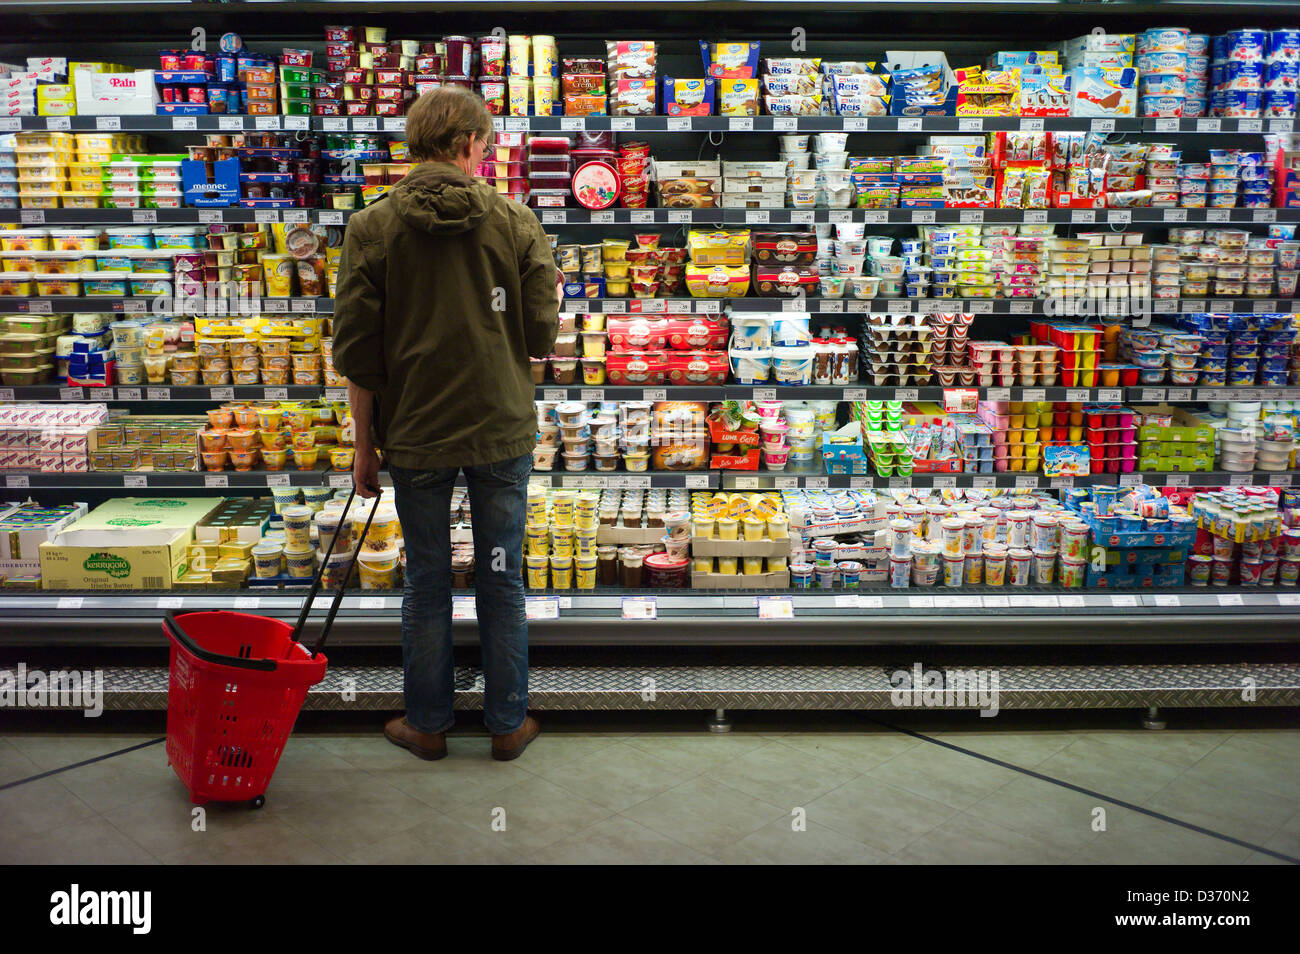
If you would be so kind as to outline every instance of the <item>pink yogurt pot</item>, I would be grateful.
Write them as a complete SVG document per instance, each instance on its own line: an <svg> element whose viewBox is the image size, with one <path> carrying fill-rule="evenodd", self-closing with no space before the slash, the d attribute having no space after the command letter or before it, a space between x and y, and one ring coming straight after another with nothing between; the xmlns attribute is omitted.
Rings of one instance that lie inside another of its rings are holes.
<svg viewBox="0 0 1300 954"><path fill-rule="evenodd" d="M764 461L768 470L783 470L788 460L788 450L770 451L764 448Z"/></svg>

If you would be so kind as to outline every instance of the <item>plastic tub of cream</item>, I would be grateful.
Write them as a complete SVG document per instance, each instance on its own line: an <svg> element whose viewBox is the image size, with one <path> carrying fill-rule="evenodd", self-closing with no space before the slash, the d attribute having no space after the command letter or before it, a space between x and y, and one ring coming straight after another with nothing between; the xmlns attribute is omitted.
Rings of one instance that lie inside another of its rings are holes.
<svg viewBox="0 0 1300 954"><path fill-rule="evenodd" d="M104 230L111 249L151 249L155 248L151 227L115 227Z"/></svg>
<svg viewBox="0 0 1300 954"><path fill-rule="evenodd" d="M59 228L49 230L49 242L51 251L93 251L98 249L100 230L92 229Z"/></svg>
<svg viewBox="0 0 1300 954"><path fill-rule="evenodd" d="M125 296L127 292L129 273L122 271L98 271L83 275L84 295L89 296Z"/></svg>
<svg viewBox="0 0 1300 954"><path fill-rule="evenodd" d="M36 277L35 282L38 295L43 297L66 296L78 296L81 292L81 282L77 276L63 276L45 275Z"/></svg>

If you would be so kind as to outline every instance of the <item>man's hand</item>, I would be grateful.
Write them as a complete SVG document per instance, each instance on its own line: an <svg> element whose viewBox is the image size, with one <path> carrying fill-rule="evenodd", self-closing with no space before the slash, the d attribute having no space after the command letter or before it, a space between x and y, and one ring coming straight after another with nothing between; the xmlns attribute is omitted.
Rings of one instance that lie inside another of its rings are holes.
<svg viewBox="0 0 1300 954"><path fill-rule="evenodd" d="M556 289L558 302L562 304L564 299L563 282L563 277L562 273L557 272Z"/></svg>
<svg viewBox="0 0 1300 954"><path fill-rule="evenodd" d="M380 461L377 453L373 448L363 449L358 447L354 454L353 481L357 496L368 499L378 497L381 491L378 474Z"/></svg>

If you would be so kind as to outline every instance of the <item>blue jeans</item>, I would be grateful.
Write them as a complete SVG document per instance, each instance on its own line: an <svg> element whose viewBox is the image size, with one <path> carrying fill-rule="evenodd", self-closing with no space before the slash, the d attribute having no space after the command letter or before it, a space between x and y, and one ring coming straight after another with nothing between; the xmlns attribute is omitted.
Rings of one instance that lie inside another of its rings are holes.
<svg viewBox="0 0 1300 954"><path fill-rule="evenodd" d="M528 700L527 629L521 566L528 478L533 466L531 454L465 470L471 506L475 554L475 598L485 684L484 722L491 733L504 734L518 729L525 719ZM405 540L406 570L402 623L406 719L417 731L441 733L453 725L454 680L449 509L458 467L413 470L390 465L397 509Z"/></svg>

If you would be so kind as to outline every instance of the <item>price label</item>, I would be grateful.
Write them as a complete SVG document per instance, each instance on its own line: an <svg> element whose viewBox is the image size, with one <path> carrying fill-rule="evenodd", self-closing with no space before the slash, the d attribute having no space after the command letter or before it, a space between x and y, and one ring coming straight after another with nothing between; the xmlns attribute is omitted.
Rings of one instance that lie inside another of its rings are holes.
<svg viewBox="0 0 1300 954"><path fill-rule="evenodd" d="M590 302L585 299L571 299L564 302L564 311L571 313L588 313L590 309Z"/></svg>
<svg viewBox="0 0 1300 954"><path fill-rule="evenodd" d="M1021 118L1021 131L1043 131L1045 128L1044 118Z"/></svg>
<svg viewBox="0 0 1300 954"><path fill-rule="evenodd" d="M957 478L953 475L935 475L932 479L932 486L937 489L948 488L955 488L957 484Z"/></svg>
<svg viewBox="0 0 1300 954"><path fill-rule="evenodd" d="M777 597L759 597L757 602L758 618L763 619L783 619L788 620L794 618L793 600L789 597Z"/></svg>
<svg viewBox="0 0 1300 954"><path fill-rule="evenodd" d="M1164 222L1187 222L1187 210L1183 209L1177 209L1167 208L1162 211L1162 218Z"/></svg>
<svg viewBox="0 0 1300 954"><path fill-rule="evenodd" d="M864 132L868 131L868 122L866 118L853 117L843 119L843 128L845 132Z"/></svg>
<svg viewBox="0 0 1300 954"><path fill-rule="evenodd" d="M1253 209L1251 215L1252 221L1258 223L1271 223L1276 221L1277 217L1276 209Z"/></svg>
<svg viewBox="0 0 1300 954"><path fill-rule="evenodd" d="M935 597L929 595L925 596L911 596L907 597L908 607L914 609L933 609L935 606Z"/></svg>
<svg viewBox="0 0 1300 954"><path fill-rule="evenodd" d="M565 224L567 219L567 214L563 211L546 210L542 212L541 220L544 225L549 224Z"/></svg>
<svg viewBox="0 0 1300 954"><path fill-rule="evenodd" d="M148 387L146 390L146 398L150 401L166 402L171 400L171 389L167 387Z"/></svg>
<svg viewBox="0 0 1300 954"><path fill-rule="evenodd" d="M777 389L773 388L755 388L753 392L753 400L758 401L772 401L776 400Z"/></svg>
<svg viewBox="0 0 1300 954"><path fill-rule="evenodd" d="M357 601L357 605L359 609L368 610L384 610L386 607L386 600L382 597L360 597Z"/></svg>
<svg viewBox="0 0 1300 954"><path fill-rule="evenodd" d="M22 128L20 117L5 117L0 119L0 131L16 131Z"/></svg>
<svg viewBox="0 0 1300 954"><path fill-rule="evenodd" d="M662 401L667 399L667 389L661 388L657 389L644 389L642 392L642 400L647 401Z"/></svg>
<svg viewBox="0 0 1300 954"><path fill-rule="evenodd" d="M651 620L657 618L657 603L654 598L634 597L624 597L622 601L622 618L626 620Z"/></svg>
<svg viewBox="0 0 1300 954"><path fill-rule="evenodd" d="M889 220L889 215L888 211L870 210L863 213L863 221L867 224L888 224Z"/></svg>
<svg viewBox="0 0 1300 954"><path fill-rule="evenodd" d="M807 303L806 299L800 298L795 298L791 299L784 299L782 302L782 312L802 312L807 311Z"/></svg>
<svg viewBox="0 0 1300 954"><path fill-rule="evenodd" d="M981 603L984 608L989 609L1004 609L1009 607L1009 601L1008 597L1001 595L985 596L981 597Z"/></svg>
<svg viewBox="0 0 1300 954"><path fill-rule="evenodd" d="M749 490L758 489L759 482L757 477L747 476L743 477L739 476L735 478L735 485L737 490Z"/></svg>
<svg viewBox="0 0 1300 954"><path fill-rule="evenodd" d="M393 132L404 133L406 128L405 125L406 120L405 117L388 117L384 119L384 129L388 132Z"/></svg>
<svg viewBox="0 0 1300 954"><path fill-rule="evenodd" d="M45 214L43 210L20 210L20 222L23 224L43 224L45 221Z"/></svg>
<svg viewBox="0 0 1300 954"><path fill-rule="evenodd" d="M137 388L117 388L116 393L117 401L132 402L137 402L141 400L141 390Z"/></svg>
<svg viewBox="0 0 1300 954"><path fill-rule="evenodd" d="M828 477L822 476L809 476L804 479L805 483L805 487L812 489L825 489L829 487L829 481Z"/></svg>
<svg viewBox="0 0 1300 954"><path fill-rule="evenodd" d="M233 388L225 387L215 387L211 389L211 398L216 401L231 401L235 398Z"/></svg>
<svg viewBox="0 0 1300 954"><path fill-rule="evenodd" d="M299 224L306 224L309 219L309 212L305 209L291 209L282 211L282 219L284 223Z"/></svg>
<svg viewBox="0 0 1300 954"><path fill-rule="evenodd" d="M982 210L962 210L959 214L959 222L962 224L982 224L984 221L984 214Z"/></svg>
<svg viewBox="0 0 1300 954"><path fill-rule="evenodd" d="M1223 209L1208 209L1206 212L1206 221L1210 223L1226 223L1230 221L1230 214L1229 210Z"/></svg>
<svg viewBox="0 0 1300 954"><path fill-rule="evenodd" d="M992 314L993 310L993 301L965 301L966 310L973 314Z"/></svg>
<svg viewBox="0 0 1300 954"><path fill-rule="evenodd" d="M1142 478L1140 474L1126 474L1120 476L1120 486L1128 486L1130 487L1142 485Z"/></svg>
<svg viewBox="0 0 1300 954"><path fill-rule="evenodd" d="M560 129L567 131L580 131L585 129L585 118L581 117L563 117L560 122Z"/></svg>
<svg viewBox="0 0 1300 954"><path fill-rule="evenodd" d="M13 388L0 388L0 402L15 400Z"/></svg>
<svg viewBox="0 0 1300 954"><path fill-rule="evenodd" d="M223 131L242 131L244 128L244 118L240 115L224 115L218 117L218 128Z"/></svg>
<svg viewBox="0 0 1300 954"><path fill-rule="evenodd" d="M754 122L752 118L748 117L733 117L730 121L730 128L732 131L745 132L752 132L754 129Z"/></svg>
<svg viewBox="0 0 1300 954"><path fill-rule="evenodd" d="M1095 133L1113 133L1116 127L1116 123L1114 119L1093 118L1090 123L1090 130Z"/></svg>
<svg viewBox="0 0 1300 954"><path fill-rule="evenodd" d="M525 117L518 118L512 117L504 119L504 128L509 131L517 131L522 132L529 130L529 120Z"/></svg>
<svg viewBox="0 0 1300 954"><path fill-rule="evenodd" d="M157 210L132 210L132 222L135 224L157 224Z"/></svg>
<svg viewBox="0 0 1300 954"><path fill-rule="evenodd" d="M986 388L985 394L987 401L1007 401L1011 400L1011 390L1008 388Z"/></svg>
<svg viewBox="0 0 1300 954"><path fill-rule="evenodd" d="M615 117L610 119L610 128L614 131L633 131L635 128L635 123L633 119L629 117Z"/></svg>
<svg viewBox="0 0 1300 954"><path fill-rule="evenodd" d="M316 310L316 300L309 298L305 299L301 298L296 298L291 300L290 305L291 312L298 313L314 313Z"/></svg>
<svg viewBox="0 0 1300 954"><path fill-rule="evenodd" d="M859 608L859 597L854 594L837 594L834 598L834 606L837 608Z"/></svg>
<svg viewBox="0 0 1300 954"><path fill-rule="evenodd" d="M29 479L27 475L8 475L5 479L5 487L13 489L29 488Z"/></svg>
<svg viewBox="0 0 1300 954"><path fill-rule="evenodd" d="M1276 487L1289 487L1293 485L1292 476L1288 474L1271 474L1269 477L1269 485Z"/></svg>
<svg viewBox="0 0 1300 954"><path fill-rule="evenodd" d="M864 489L871 486L871 482L870 478L863 476L851 476L849 480L850 489Z"/></svg>
<svg viewBox="0 0 1300 954"><path fill-rule="evenodd" d="M1097 393L1098 401L1105 403L1117 403L1123 401L1123 393L1122 389L1100 389Z"/></svg>
<svg viewBox="0 0 1300 954"><path fill-rule="evenodd" d="M179 609L183 607L184 597L174 596L172 597L162 597L157 600L156 608L160 610L173 609Z"/></svg>
<svg viewBox="0 0 1300 954"><path fill-rule="evenodd" d="M1229 485L1234 486L1250 485L1252 479L1249 474L1233 474L1229 476Z"/></svg>
<svg viewBox="0 0 1300 954"><path fill-rule="evenodd" d="M984 122L982 117L971 117L969 118L959 118L958 123L958 130L961 132L982 132L984 129Z"/></svg>
<svg viewBox="0 0 1300 954"><path fill-rule="evenodd" d="M1234 301L1230 299L1218 299L1210 301L1210 310L1214 312L1231 312L1235 310L1234 305Z"/></svg>
<svg viewBox="0 0 1300 954"><path fill-rule="evenodd" d="M916 210L911 213L911 220L913 224L934 224L936 220L934 211Z"/></svg>
<svg viewBox="0 0 1300 954"><path fill-rule="evenodd" d="M631 210L629 218L631 223L636 224L653 224L655 219L655 212L652 210Z"/></svg>
<svg viewBox="0 0 1300 954"><path fill-rule="evenodd" d="M1271 119L1268 126L1269 132L1276 133L1288 133L1293 130L1294 119Z"/></svg>
<svg viewBox="0 0 1300 954"><path fill-rule="evenodd" d="M285 487L290 486L290 476L286 473L272 473L266 475L266 486L271 487Z"/></svg>
<svg viewBox="0 0 1300 954"><path fill-rule="evenodd" d="M1048 214L1046 210L1026 210L1023 217L1025 223L1030 224L1046 224L1048 221Z"/></svg>
<svg viewBox="0 0 1300 954"><path fill-rule="evenodd" d="M103 131L117 131L121 129L120 117L116 116L98 116L96 119L96 129Z"/></svg>
<svg viewBox="0 0 1300 954"><path fill-rule="evenodd" d="M895 390L896 400L903 401L915 401L919 399L919 390L910 388L899 388Z"/></svg>
<svg viewBox="0 0 1300 954"><path fill-rule="evenodd" d="M61 401L83 401L85 398L84 390L79 387L73 387L71 388L59 388L59 395Z"/></svg>
<svg viewBox="0 0 1300 954"><path fill-rule="evenodd" d="M1219 133L1222 129L1222 121L1217 118L1198 118L1196 121L1196 131L1199 133Z"/></svg>
<svg viewBox="0 0 1300 954"><path fill-rule="evenodd" d="M559 599L554 597L527 597L526 602L526 618L530 620L547 619L558 619L559 613Z"/></svg>
<svg viewBox="0 0 1300 954"><path fill-rule="evenodd" d="M1184 389L1167 389L1167 400L1171 402L1183 402L1190 401L1192 393L1191 389L1182 388Z"/></svg>
<svg viewBox="0 0 1300 954"><path fill-rule="evenodd" d="M1127 225L1131 223L1132 219L1132 214L1130 210L1113 210L1108 213L1108 221L1113 225Z"/></svg>
<svg viewBox="0 0 1300 954"><path fill-rule="evenodd" d="M1066 392L1066 400L1070 402L1087 402L1091 396L1087 389L1068 389Z"/></svg>
<svg viewBox="0 0 1300 954"><path fill-rule="evenodd" d="M666 127L668 131L690 131L692 126L690 117L669 117L666 122Z"/></svg>
<svg viewBox="0 0 1300 954"><path fill-rule="evenodd" d="M58 597L57 605L57 609L62 610L74 610L81 609L83 605L83 597L78 596L70 597Z"/></svg>
<svg viewBox="0 0 1300 954"><path fill-rule="evenodd" d="M890 489L906 489L912 487L911 478L907 477L891 477L888 481L888 485Z"/></svg>
<svg viewBox="0 0 1300 954"><path fill-rule="evenodd" d="M357 132L374 132L378 130L378 119L374 117L354 117L352 124L353 130Z"/></svg>
<svg viewBox="0 0 1300 954"><path fill-rule="evenodd" d="M1154 598L1156 606L1173 607L1177 607L1181 606L1181 600L1178 595L1170 594L1156 594Z"/></svg>
<svg viewBox="0 0 1300 954"><path fill-rule="evenodd" d="M611 211L598 211L591 213L590 220L593 224L612 224L614 221L614 213Z"/></svg>
<svg viewBox="0 0 1300 954"><path fill-rule="evenodd" d="M474 597L460 596L453 596L453 620L476 620L476 602Z"/></svg>
<svg viewBox="0 0 1300 954"><path fill-rule="evenodd" d="M260 605L260 598L253 596L240 596L234 598L234 609L257 609Z"/></svg>
<svg viewBox="0 0 1300 954"><path fill-rule="evenodd" d="M283 125L286 130L301 130L306 131L309 127L309 117L303 116L285 116L283 119Z"/></svg>
<svg viewBox="0 0 1300 954"><path fill-rule="evenodd" d="M1117 594L1109 597L1112 607L1134 607L1138 605L1138 601L1136 595L1126 594Z"/></svg>
<svg viewBox="0 0 1300 954"><path fill-rule="evenodd" d="M935 608L980 608L981 604L980 596L940 596L934 596Z"/></svg>
<svg viewBox="0 0 1300 954"><path fill-rule="evenodd" d="M1013 301L1009 303L1009 314L1031 314L1033 311L1033 303L1026 301Z"/></svg>
<svg viewBox="0 0 1300 954"><path fill-rule="evenodd" d="M1039 388L1032 389L1026 388L1022 390L1022 400L1034 402L1042 402L1046 400L1046 390Z"/></svg>
<svg viewBox="0 0 1300 954"><path fill-rule="evenodd" d="M709 488L710 484L709 476L706 474L687 474L684 478L684 486L688 489L705 489Z"/></svg>
<svg viewBox="0 0 1300 954"><path fill-rule="evenodd" d="M204 474L204 486L208 488L225 488L229 486L228 477L226 474Z"/></svg>
<svg viewBox="0 0 1300 954"><path fill-rule="evenodd" d="M348 400L346 388L325 388L325 400L329 402L340 402Z"/></svg>
<svg viewBox="0 0 1300 954"><path fill-rule="evenodd" d="M267 400L287 400L288 396L287 388L277 387L266 387L264 393Z"/></svg>
<svg viewBox="0 0 1300 954"><path fill-rule="evenodd" d="M319 224L326 225L342 225L344 221L344 213L340 210L322 210L317 213L317 220Z"/></svg>
<svg viewBox="0 0 1300 954"><path fill-rule="evenodd" d="M1075 487L1075 478L1070 475L1065 477L1054 477L1050 479L1050 486L1054 489L1066 489Z"/></svg>
<svg viewBox="0 0 1300 954"><path fill-rule="evenodd" d="M279 211L274 209L254 210L254 220L259 223L278 223L280 220Z"/></svg>
<svg viewBox="0 0 1300 954"><path fill-rule="evenodd" d="M580 400L587 402L599 402L605 400L605 393L603 389L581 389L580 394Z"/></svg>
<svg viewBox="0 0 1300 954"><path fill-rule="evenodd" d="M897 123L897 128L899 132L922 132L922 120L919 118L900 118Z"/></svg>
<svg viewBox="0 0 1300 954"><path fill-rule="evenodd" d="M1300 605L1300 594L1279 594L1277 597L1279 605L1292 606Z"/></svg>
<svg viewBox="0 0 1300 954"><path fill-rule="evenodd" d="M1017 489L1035 488L1039 485L1039 479L1035 476L1022 476L1015 477L1015 485Z"/></svg>
<svg viewBox="0 0 1300 954"><path fill-rule="evenodd" d="M879 609L883 608L883 600L880 596L858 595L857 599L859 608Z"/></svg>
<svg viewBox="0 0 1300 954"><path fill-rule="evenodd" d="M796 210L789 213L790 222L798 224L812 224L815 219L814 213L810 211L800 211Z"/></svg>
<svg viewBox="0 0 1300 954"><path fill-rule="evenodd" d="M211 210L207 210L199 209L197 216L199 222L205 224L219 224L223 222L224 218L222 210L217 209Z"/></svg>
<svg viewBox="0 0 1300 954"><path fill-rule="evenodd" d="M1176 487L1182 487L1189 486L1189 478L1187 474L1167 474L1164 481L1165 486Z"/></svg>
<svg viewBox="0 0 1300 954"><path fill-rule="evenodd" d="M778 489L793 489L798 487L798 477L778 476L774 480L774 486Z"/></svg>
<svg viewBox="0 0 1300 954"><path fill-rule="evenodd" d="M692 213L688 210L669 210L667 219L670 224L689 224L692 220Z"/></svg>
<svg viewBox="0 0 1300 954"><path fill-rule="evenodd" d="M1163 403L1166 398L1166 391L1163 389L1144 388L1140 390L1141 399L1145 402Z"/></svg>
<svg viewBox="0 0 1300 954"><path fill-rule="evenodd" d="M324 131L332 131L343 132L347 131L347 119L336 117L325 117L322 121L322 127Z"/></svg>
<svg viewBox="0 0 1300 954"><path fill-rule="evenodd" d="M342 473L344 474L331 474L327 476L327 485L333 488L350 488L352 484L352 479L350 474Z"/></svg>
<svg viewBox="0 0 1300 954"><path fill-rule="evenodd" d="M1159 118L1154 120L1154 131L1159 132L1179 132L1179 120L1175 118Z"/></svg>
<svg viewBox="0 0 1300 954"><path fill-rule="evenodd" d="M1096 219L1096 212L1093 210L1071 210L1071 222L1075 224L1088 224L1095 223Z"/></svg>
<svg viewBox="0 0 1300 954"><path fill-rule="evenodd" d="M887 300L887 311L901 313L910 313L913 309L913 301L906 299L900 300Z"/></svg>
<svg viewBox="0 0 1300 954"><path fill-rule="evenodd" d="M262 307L263 312L282 314L287 312L288 308L288 302L283 299L276 299L268 298L263 300Z"/></svg>
<svg viewBox="0 0 1300 954"><path fill-rule="evenodd" d="M281 120L279 116L257 116L254 121L255 129L262 131L278 131L281 127Z"/></svg>
<svg viewBox="0 0 1300 954"><path fill-rule="evenodd" d="M745 212L745 220L747 224L766 224L770 222L770 213L766 210L751 210Z"/></svg>
<svg viewBox="0 0 1300 954"><path fill-rule="evenodd" d="M605 299L602 306L606 314L622 314L627 312L627 304L625 301L616 299ZM701 311L705 311L704 304L716 306L717 302L701 302Z"/></svg>

